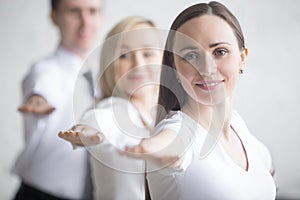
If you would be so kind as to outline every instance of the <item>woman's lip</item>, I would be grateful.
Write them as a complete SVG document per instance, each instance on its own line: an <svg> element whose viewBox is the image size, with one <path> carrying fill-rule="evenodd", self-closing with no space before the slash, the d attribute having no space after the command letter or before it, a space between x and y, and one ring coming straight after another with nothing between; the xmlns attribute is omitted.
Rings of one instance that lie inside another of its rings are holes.
<svg viewBox="0 0 300 200"><path fill-rule="evenodd" d="M127 77L129 78L127 79L134 80L139 80L144 79L144 75L132 75Z"/></svg>
<svg viewBox="0 0 300 200"><path fill-rule="evenodd" d="M224 82L224 80L208 80L210 81L206 80L208 81L196 81L195 84L197 86L204 90L209 91L213 90L220 84Z"/></svg>
<svg viewBox="0 0 300 200"><path fill-rule="evenodd" d="M200 85L205 85L218 84L224 82L224 80L203 80L199 81L194 81L195 84Z"/></svg>

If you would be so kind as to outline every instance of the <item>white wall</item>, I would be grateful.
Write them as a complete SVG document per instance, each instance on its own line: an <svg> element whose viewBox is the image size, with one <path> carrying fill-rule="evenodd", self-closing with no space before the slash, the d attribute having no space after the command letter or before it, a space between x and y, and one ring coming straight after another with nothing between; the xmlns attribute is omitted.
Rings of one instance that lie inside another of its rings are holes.
<svg viewBox="0 0 300 200"><path fill-rule="evenodd" d="M235 106L247 123L251 131L268 146L272 153L277 171L279 190L279 195L289 197L300 198L300 153L300 105L300 80L298 76L300 72L299 56L300 40L300 0L242 0L223 1L235 14L243 27L250 53L246 70L236 91ZM20 86L22 78L34 61L43 57L53 50L57 44L57 31L52 25L48 17L49 11L48 0L0 0L0 23L1 27L0 48L0 63L1 107L0 122L2 127L0 145L0 199L10 199L18 185L18 178L9 173L17 154L21 151L23 143L22 132L22 117L15 111L21 101ZM142 0L106 0L106 21L102 35L119 20L126 16L134 14L144 15L156 21L161 28L169 28L171 22L179 12L188 6L199 1L191 0L154 0L150 1Z"/></svg>

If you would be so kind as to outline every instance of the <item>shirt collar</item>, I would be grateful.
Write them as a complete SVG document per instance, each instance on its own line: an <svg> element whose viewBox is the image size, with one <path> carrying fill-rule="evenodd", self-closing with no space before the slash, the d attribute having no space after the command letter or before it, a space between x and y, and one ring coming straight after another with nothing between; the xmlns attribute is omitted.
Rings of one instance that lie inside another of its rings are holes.
<svg viewBox="0 0 300 200"><path fill-rule="evenodd" d="M66 66L71 66L77 68L81 67L83 63L84 60L79 56L69 50L65 48L60 45L57 49L56 54L62 62L66 64Z"/></svg>

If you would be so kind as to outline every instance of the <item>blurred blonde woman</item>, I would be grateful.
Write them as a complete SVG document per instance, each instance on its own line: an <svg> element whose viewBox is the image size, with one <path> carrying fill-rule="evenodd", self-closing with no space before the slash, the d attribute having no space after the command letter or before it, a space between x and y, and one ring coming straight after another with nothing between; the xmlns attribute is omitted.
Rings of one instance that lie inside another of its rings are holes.
<svg viewBox="0 0 300 200"><path fill-rule="evenodd" d="M157 83L159 79L161 58L162 58L162 48L161 38L158 33L154 23L146 18L134 16L125 19L118 23L108 34L102 48L100 63L100 90L102 97L93 109L87 112L82 119L81 123L68 131L60 132L59 136L75 145L87 146L91 154L90 158L94 188L94 197L97 199L131 199L149 199L145 172L146 165L144 160L135 159L119 154L119 150L129 145L136 145L144 138L149 136L154 124L154 120L156 115L154 107L157 103L158 93L158 87Z"/></svg>

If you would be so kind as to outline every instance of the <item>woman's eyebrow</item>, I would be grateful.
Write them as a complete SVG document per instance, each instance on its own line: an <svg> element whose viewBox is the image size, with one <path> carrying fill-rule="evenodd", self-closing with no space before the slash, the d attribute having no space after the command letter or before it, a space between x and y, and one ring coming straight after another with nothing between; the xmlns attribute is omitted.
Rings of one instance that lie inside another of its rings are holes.
<svg viewBox="0 0 300 200"><path fill-rule="evenodd" d="M223 44L232 45L230 43L226 42L218 42L216 43L211 44L210 43L209 48L212 48Z"/></svg>
<svg viewBox="0 0 300 200"><path fill-rule="evenodd" d="M185 47L179 50L179 52L181 52L187 50L195 50L199 49L195 46L188 46L186 47Z"/></svg>
<svg viewBox="0 0 300 200"><path fill-rule="evenodd" d="M121 47L121 49L130 49L130 47L128 45L124 44L122 44Z"/></svg>
<svg viewBox="0 0 300 200"><path fill-rule="evenodd" d="M187 50L196 50L200 48L196 46L187 46L183 48L178 51L181 52ZM223 44L230 45L232 45L228 42L215 42L217 43L213 43L209 45L209 48L212 48Z"/></svg>

